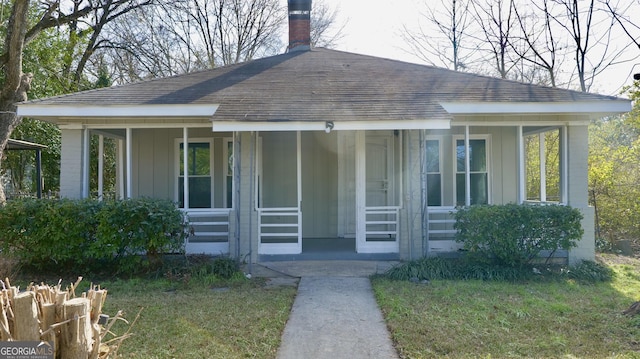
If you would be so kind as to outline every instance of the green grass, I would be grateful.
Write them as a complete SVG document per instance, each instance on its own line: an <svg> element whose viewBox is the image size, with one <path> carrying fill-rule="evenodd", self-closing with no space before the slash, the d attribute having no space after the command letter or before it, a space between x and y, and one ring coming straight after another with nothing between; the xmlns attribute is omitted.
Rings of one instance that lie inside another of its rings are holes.
<svg viewBox="0 0 640 359"><path fill-rule="evenodd" d="M132 329L133 336L125 340L118 353L124 358L275 358L281 337L296 291L294 287L264 288L258 280L249 281L236 278L230 282L228 287L213 289L209 282L202 286L195 283L184 284L163 280L147 280L135 279L102 284L109 291L104 312L113 316L119 310L125 310L125 319L133 320L141 307L144 308L139 319ZM115 328L115 332L123 333L126 329L124 324Z"/></svg>
<svg viewBox="0 0 640 359"><path fill-rule="evenodd" d="M630 318L620 314L640 297L640 259L622 264L609 264L616 273L614 281L589 284L568 279L561 281L516 283L472 280L434 280L427 285L377 278L373 280L374 291L401 358L433 358L437 357L464 358L474 357L485 358L531 357L538 358L640 358L640 318Z"/></svg>

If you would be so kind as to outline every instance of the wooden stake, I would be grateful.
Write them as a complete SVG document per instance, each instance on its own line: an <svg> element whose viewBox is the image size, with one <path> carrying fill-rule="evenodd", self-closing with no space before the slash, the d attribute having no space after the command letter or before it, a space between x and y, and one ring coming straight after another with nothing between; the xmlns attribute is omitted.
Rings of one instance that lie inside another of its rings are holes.
<svg viewBox="0 0 640 359"><path fill-rule="evenodd" d="M92 324L98 323L97 322L102 311L102 307L106 299L106 294L107 294L106 290L100 290L96 291L90 291L91 307L91 320Z"/></svg>
<svg viewBox="0 0 640 359"><path fill-rule="evenodd" d="M46 303L48 304L43 304L41 309L42 313L41 322L41 327L42 333L41 340L46 341L52 343L56 351L60 350L56 334L60 331L56 330L48 331L56 322L56 307L55 303Z"/></svg>
<svg viewBox="0 0 640 359"><path fill-rule="evenodd" d="M14 312L16 320L15 319L13 337L19 341L40 341L40 328L38 318L38 313L35 295L33 292L25 292L19 294L14 297Z"/></svg>
<svg viewBox="0 0 640 359"><path fill-rule="evenodd" d="M84 298L74 298L64 303L64 310L65 320L71 320L67 325L63 326L61 335L60 352L61 356L66 359L87 359L91 350L93 342L89 314L90 316L90 303L88 299Z"/></svg>
<svg viewBox="0 0 640 359"><path fill-rule="evenodd" d="M13 339L9 329L9 325L6 313L6 307L8 304L8 297L5 296L6 292L7 291L3 291L3 295L0 298L0 340L4 341L8 341Z"/></svg>

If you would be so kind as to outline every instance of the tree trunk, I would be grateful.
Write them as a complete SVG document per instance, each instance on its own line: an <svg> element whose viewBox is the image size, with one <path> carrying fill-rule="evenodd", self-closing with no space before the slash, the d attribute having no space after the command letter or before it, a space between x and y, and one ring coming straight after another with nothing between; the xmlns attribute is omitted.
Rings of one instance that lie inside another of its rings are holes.
<svg viewBox="0 0 640 359"><path fill-rule="evenodd" d="M27 29L27 17L29 6L29 0L15 0L8 23L5 43L8 59L3 69L5 81L0 92L0 169L2 164L2 159L7 142L14 128L19 122L16 112L16 103L26 100L32 77L32 74L23 74L22 69L24 41ZM3 184L0 182L0 205L6 201Z"/></svg>

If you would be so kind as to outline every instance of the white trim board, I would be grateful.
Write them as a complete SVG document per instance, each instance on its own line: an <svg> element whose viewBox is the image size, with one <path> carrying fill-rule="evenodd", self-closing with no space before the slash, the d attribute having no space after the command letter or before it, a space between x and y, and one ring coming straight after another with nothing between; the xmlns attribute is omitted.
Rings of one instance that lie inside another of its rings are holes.
<svg viewBox="0 0 640 359"><path fill-rule="evenodd" d="M444 102L439 104L450 114L615 114L627 112L631 110L631 100L618 99L620 100L600 101L549 102Z"/></svg>
<svg viewBox="0 0 640 359"><path fill-rule="evenodd" d="M127 117L136 117L134 118L146 117L212 117L220 105L210 104L185 104L167 105L163 104L151 105L112 105L98 106L76 105L49 105L27 104L19 104L17 111L18 117L50 118L71 118L75 117L84 118L93 117L104 118Z"/></svg>
<svg viewBox="0 0 640 359"><path fill-rule="evenodd" d="M332 122L333 126L332 131L341 130L384 130L439 129L450 129L450 120L434 119L426 119L424 120L403 120L395 121L391 120L371 121L265 121L212 121L212 128L213 132L245 131L326 131L327 122Z"/></svg>
<svg viewBox="0 0 640 359"><path fill-rule="evenodd" d="M129 128L134 129L171 129L196 128L210 128L210 123L177 123L179 122L171 123L132 123L128 124L122 123L114 123L108 124L104 123L100 124L91 124L76 122L57 125L61 129L78 130L86 128L94 130L97 129L105 129L120 130Z"/></svg>

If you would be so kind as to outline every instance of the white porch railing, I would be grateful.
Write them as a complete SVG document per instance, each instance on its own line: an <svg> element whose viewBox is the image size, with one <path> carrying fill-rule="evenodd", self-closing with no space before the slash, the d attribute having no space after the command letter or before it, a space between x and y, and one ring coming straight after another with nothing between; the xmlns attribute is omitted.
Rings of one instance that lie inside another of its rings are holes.
<svg viewBox="0 0 640 359"><path fill-rule="evenodd" d="M301 238L302 234L301 221L301 213L298 207L283 207L279 208L258 208L258 218L259 254L296 254L301 252Z"/></svg>
<svg viewBox="0 0 640 359"><path fill-rule="evenodd" d="M456 207L451 207L440 206L436 207L428 207L427 210L428 217L427 222L429 252L433 253L444 252L451 252L456 251L462 247L462 244L455 242L455 236L457 232L454 228Z"/></svg>
<svg viewBox="0 0 640 359"><path fill-rule="evenodd" d="M195 254L200 253L216 255L225 254L229 254L230 217L231 209L190 209L188 210L183 210L189 225L189 233L186 239L185 246L185 250L187 254Z"/></svg>
<svg viewBox="0 0 640 359"><path fill-rule="evenodd" d="M395 240L399 237L399 211L400 207L380 206L382 207L365 207L365 234L367 239L383 239L387 238Z"/></svg>

